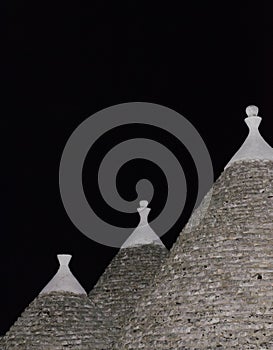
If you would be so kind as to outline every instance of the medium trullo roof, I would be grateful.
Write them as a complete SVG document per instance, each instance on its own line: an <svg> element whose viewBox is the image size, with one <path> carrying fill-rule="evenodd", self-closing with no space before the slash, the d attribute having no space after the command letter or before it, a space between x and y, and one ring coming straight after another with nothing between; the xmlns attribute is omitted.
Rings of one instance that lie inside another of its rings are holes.
<svg viewBox="0 0 273 350"><path fill-rule="evenodd" d="M63 349L88 350L102 350L106 348L108 341L108 335L102 332L105 326L106 321L92 303L79 283L72 274L68 266L71 256L67 255L58 255L60 266L58 272L38 296L25 310L1 341L1 350L59 350ZM98 326L101 330L98 333Z"/></svg>
<svg viewBox="0 0 273 350"><path fill-rule="evenodd" d="M124 350L195 350L234 349L238 350L259 349L273 349L273 219L273 150L267 144L265 153L260 153L260 146L265 144L258 133L258 117L253 114L246 118L248 125L254 125L256 136L244 145L241 153L233 158L212 188L208 208L200 222L193 220L182 232L156 277L148 293L139 303L122 331L121 336L115 345L115 349ZM246 111L255 113L255 108L251 107Z"/></svg>
<svg viewBox="0 0 273 350"><path fill-rule="evenodd" d="M153 279L156 272L167 255L168 251L160 239L154 232L148 223L147 219L150 209L147 207L148 201L141 201L138 210L140 217L140 223L130 236L125 242L120 250L102 275L94 288L88 295L109 322L108 334L112 337L113 343L118 339L120 330L126 320L134 309L140 298L145 292Z"/></svg>

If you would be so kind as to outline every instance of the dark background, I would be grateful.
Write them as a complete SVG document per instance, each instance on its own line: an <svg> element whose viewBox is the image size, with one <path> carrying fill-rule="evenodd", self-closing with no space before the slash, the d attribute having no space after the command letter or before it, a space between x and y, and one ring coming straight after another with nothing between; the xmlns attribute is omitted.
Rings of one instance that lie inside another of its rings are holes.
<svg viewBox="0 0 273 350"><path fill-rule="evenodd" d="M1 278L0 313L1 317L0 334L5 333L23 310L36 296L56 271L58 265L55 257L57 253L72 253L71 269L88 292L118 250L94 243L75 228L66 214L60 198L58 184L58 167L63 148L70 135L80 122L101 109L123 102L142 101L156 103L172 108L188 119L200 133L210 152L216 179L248 134L244 123L245 107L250 104L258 104L263 121L260 128L265 139L273 146L272 60L272 3L264 1L248 2L180 2L103 1L90 1L85 4L77 1L69 2L11 1L1 2L1 23L9 48L2 47L2 74L4 85L3 105L7 106L1 118L4 165L2 169L0 274ZM92 165L101 159L108 145L118 143L124 135L155 137L170 148L181 161L188 180L189 197L185 211L173 228L162 238L169 248L188 219L196 194L196 174L183 146L171 137L143 128L136 128L124 127L118 134L106 135L99 140L95 151L90 150L83 175L86 194L90 203L105 221L124 227L138 224L138 214L126 215L109 210L101 200L96 189L96 171ZM160 170L147 162L137 160L123 169L117 182L120 193L128 200L134 200L133 187L124 186L124 179L150 178L154 185L156 199L151 202L151 218L159 214L166 200L166 184Z"/></svg>

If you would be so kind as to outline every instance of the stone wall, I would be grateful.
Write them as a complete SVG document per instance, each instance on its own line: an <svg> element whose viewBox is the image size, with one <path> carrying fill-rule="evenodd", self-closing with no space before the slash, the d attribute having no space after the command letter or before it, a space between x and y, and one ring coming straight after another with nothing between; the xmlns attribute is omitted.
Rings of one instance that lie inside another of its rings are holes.
<svg viewBox="0 0 273 350"><path fill-rule="evenodd" d="M152 285L149 292L138 304L128 323L124 327L121 338L115 345L115 349L122 350L197 350L234 349L238 350L259 349L273 349L273 161L242 161L231 165L214 184L213 193L208 210L199 225L190 230L183 230L170 255L163 264Z"/></svg>

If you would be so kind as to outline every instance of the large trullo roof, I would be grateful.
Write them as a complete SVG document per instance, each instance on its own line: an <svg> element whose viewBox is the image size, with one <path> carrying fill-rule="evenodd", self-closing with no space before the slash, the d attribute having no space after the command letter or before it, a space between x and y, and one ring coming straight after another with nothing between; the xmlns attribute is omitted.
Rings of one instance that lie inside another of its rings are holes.
<svg viewBox="0 0 273 350"><path fill-rule="evenodd" d="M156 272L167 255L168 251L162 242L149 225L147 219L150 209L147 207L148 201L141 201L138 210L140 217L140 223L123 245L95 286L89 295L91 299L109 322L108 333L112 338L113 343L118 339L120 330L126 319L134 309L140 298L147 289L153 279Z"/></svg>
<svg viewBox="0 0 273 350"><path fill-rule="evenodd" d="M68 266L71 255L58 255L60 266L58 272L38 296L27 308L7 333L1 340L1 350L59 350L63 349L84 350L102 350L107 348L108 336L101 331L104 329L106 320L102 318L99 311L90 300L82 287L72 274Z"/></svg>
<svg viewBox="0 0 273 350"><path fill-rule="evenodd" d="M249 136L240 150L230 162L213 187L208 209L200 223L190 229L185 227L156 277L150 291L141 301L123 330L121 338L116 344L115 349L122 350L209 350L221 349L226 350L273 349L273 150L267 145L259 134L258 129L260 118L256 116L258 110L252 106L247 109L248 117L246 121L250 129Z"/></svg>

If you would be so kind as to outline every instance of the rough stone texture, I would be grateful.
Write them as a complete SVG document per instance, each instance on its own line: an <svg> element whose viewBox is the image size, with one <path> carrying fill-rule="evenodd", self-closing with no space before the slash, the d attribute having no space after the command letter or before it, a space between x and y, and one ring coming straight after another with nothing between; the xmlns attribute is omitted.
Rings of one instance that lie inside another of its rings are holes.
<svg viewBox="0 0 273 350"><path fill-rule="evenodd" d="M194 210L186 225L183 230L185 232L189 232L196 228L201 222L207 211L209 207L211 198L212 198L213 188L211 188L205 196L198 207Z"/></svg>
<svg viewBox="0 0 273 350"><path fill-rule="evenodd" d="M121 249L112 261L103 274L94 288L89 295L91 299L97 307L104 315L106 320L110 322L107 332L114 342L118 339L120 330L122 326L135 307L140 298L145 292L152 281L156 272L160 268L162 261L166 258L168 251L165 246L161 246L153 244L148 244L135 247Z"/></svg>
<svg viewBox="0 0 273 350"><path fill-rule="evenodd" d="M122 331L121 338L115 345L115 349L122 350L195 350L235 349L239 350L258 349L273 349L273 161L253 161L236 162L226 169L214 185L209 207L199 225L193 226L191 230L184 229L156 277L150 288L150 292L141 300Z"/></svg>
<svg viewBox="0 0 273 350"><path fill-rule="evenodd" d="M102 331L107 328L104 323L108 321L101 317L99 312L87 296L66 292L52 292L48 294L39 295L27 308L3 338L1 342L1 350L59 350L64 349L87 350L102 350L107 349L108 334Z"/></svg>

